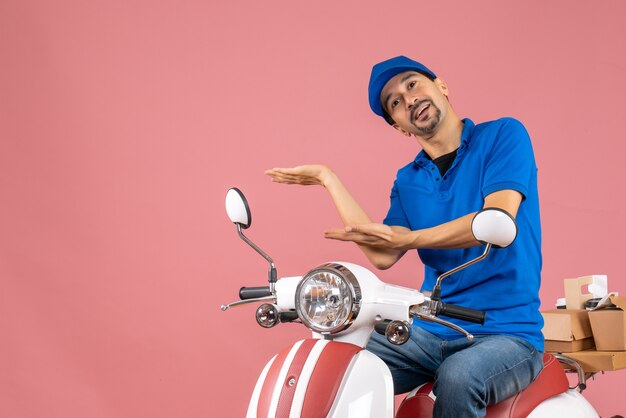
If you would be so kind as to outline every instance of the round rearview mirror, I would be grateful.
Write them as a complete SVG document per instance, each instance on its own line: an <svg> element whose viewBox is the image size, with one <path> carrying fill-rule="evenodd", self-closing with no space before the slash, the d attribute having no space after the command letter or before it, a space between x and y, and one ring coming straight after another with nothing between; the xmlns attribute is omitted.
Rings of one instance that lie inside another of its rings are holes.
<svg viewBox="0 0 626 418"><path fill-rule="evenodd" d="M472 221L472 232L477 241L491 244L495 247L507 247L515 240L517 233L517 226L513 217L507 212L498 208L485 208L478 212L474 217Z"/></svg>
<svg viewBox="0 0 626 418"><path fill-rule="evenodd" d="M251 226L251 216L248 203L242 192L236 188L232 188L227 191L225 203L227 213L230 219L233 223L241 225L244 230Z"/></svg>

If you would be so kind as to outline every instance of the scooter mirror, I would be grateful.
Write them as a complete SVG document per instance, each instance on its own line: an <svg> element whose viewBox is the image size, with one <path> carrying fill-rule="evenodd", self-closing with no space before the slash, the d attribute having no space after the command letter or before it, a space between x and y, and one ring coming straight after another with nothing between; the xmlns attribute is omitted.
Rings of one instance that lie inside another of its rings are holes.
<svg viewBox="0 0 626 418"><path fill-rule="evenodd" d="M487 244L491 244L495 247L503 248L508 246L515 240L517 233L517 226L513 217L507 212L498 208L485 208L478 212L474 217L472 221L472 232L476 240Z"/></svg>
<svg viewBox="0 0 626 418"><path fill-rule="evenodd" d="M232 188L227 191L225 203L227 213L230 219L233 223L238 224L244 229L250 228L251 222L251 215L248 203L242 192L236 188Z"/></svg>

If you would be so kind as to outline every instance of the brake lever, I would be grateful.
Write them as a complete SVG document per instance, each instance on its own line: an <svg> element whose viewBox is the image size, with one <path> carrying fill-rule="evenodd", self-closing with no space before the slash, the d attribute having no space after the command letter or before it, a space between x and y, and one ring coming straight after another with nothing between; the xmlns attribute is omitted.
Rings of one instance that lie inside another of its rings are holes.
<svg viewBox="0 0 626 418"><path fill-rule="evenodd" d="M225 305L221 305L221 311L225 311L232 307L235 307L250 303L269 301L277 302L276 301L276 296L274 295L270 295L272 296L268 296L257 298L247 299L238 301Z"/></svg>
<svg viewBox="0 0 626 418"><path fill-rule="evenodd" d="M420 304L420 307L416 309L413 307L410 308L410 313L415 316L422 320L430 322L434 322L450 328L462 334L470 341L474 340L474 336L459 326L455 324L439 318L435 316L430 312L430 308Z"/></svg>

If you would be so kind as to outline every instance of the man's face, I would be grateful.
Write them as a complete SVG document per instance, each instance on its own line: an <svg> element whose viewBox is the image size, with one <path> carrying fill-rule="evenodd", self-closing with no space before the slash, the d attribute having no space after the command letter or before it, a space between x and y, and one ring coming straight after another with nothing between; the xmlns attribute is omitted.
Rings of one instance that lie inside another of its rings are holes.
<svg viewBox="0 0 626 418"><path fill-rule="evenodd" d="M440 79L431 80L427 77L415 71L407 71L399 74L390 79L384 87L380 97L383 108L395 122L394 127L407 135L414 134L421 137L430 137L435 133L448 112L447 87Z"/></svg>

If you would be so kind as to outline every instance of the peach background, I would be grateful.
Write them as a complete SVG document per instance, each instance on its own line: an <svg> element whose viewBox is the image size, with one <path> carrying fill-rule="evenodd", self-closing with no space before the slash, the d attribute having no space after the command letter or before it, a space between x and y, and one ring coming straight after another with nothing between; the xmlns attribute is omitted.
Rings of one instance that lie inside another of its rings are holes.
<svg viewBox="0 0 626 418"><path fill-rule="evenodd" d="M274 185L262 173L266 168L322 161L334 167L374 219L383 218L396 169L412 159L418 148L369 112L365 94L370 68L375 62L402 53L422 60L448 82L457 112L478 122L507 115L521 119L531 133L539 166L544 238L543 302L549 308L562 293L561 278L589 274L608 274L612 290L626 291L623 240L626 230L624 110L626 106L625 4L618 1L448 1L428 2L320 1L83 1L3 0L0 8L0 417L241 417L261 366L283 345L308 333L290 324L265 331L255 324L252 306L222 313L219 304L234 300L241 285L263 285L266 275L266 263L239 240L222 207L226 188L237 185L249 196L254 224L248 235L274 257L281 276L300 274L326 260L341 259L368 264L351 244L324 241L322 231L340 223L324 190ZM626 371L601 375L586 393L602 415L626 413L623 399ZM383 280L418 287L422 271L416 255L409 255L396 267L379 275Z"/></svg>

